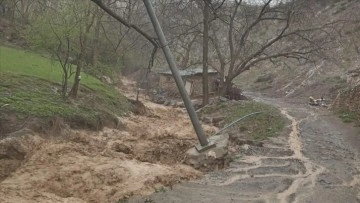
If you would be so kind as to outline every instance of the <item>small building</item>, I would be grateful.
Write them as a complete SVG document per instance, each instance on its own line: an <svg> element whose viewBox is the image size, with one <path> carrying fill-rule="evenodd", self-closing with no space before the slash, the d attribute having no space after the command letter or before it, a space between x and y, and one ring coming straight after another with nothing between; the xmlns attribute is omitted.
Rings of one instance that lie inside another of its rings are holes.
<svg viewBox="0 0 360 203"><path fill-rule="evenodd" d="M189 95L194 98L202 95L203 88L202 81L203 68L201 67L195 67L193 68L189 68L185 70L180 70L180 74L184 82L185 87ZM180 96L179 92L172 74L170 70L168 71L160 72L160 79L159 84L160 88L161 88L167 92L170 93L170 96ZM216 89L215 82L218 77L219 73L215 70L211 68L208 69L209 85L209 93L215 93Z"/></svg>

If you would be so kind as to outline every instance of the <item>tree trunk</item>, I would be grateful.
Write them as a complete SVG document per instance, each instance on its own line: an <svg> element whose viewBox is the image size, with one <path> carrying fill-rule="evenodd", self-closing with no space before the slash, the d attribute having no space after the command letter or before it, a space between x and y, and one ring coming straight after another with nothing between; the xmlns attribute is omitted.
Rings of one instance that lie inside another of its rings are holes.
<svg viewBox="0 0 360 203"><path fill-rule="evenodd" d="M78 59L76 71L74 79L74 83L71 91L70 94L71 97L76 98L77 96L78 91L81 78L80 74L83 68L84 68L85 62L86 49L88 40L88 36L90 32L90 30L94 22L95 16L96 15L91 15L91 8L88 1L88 9L86 15L87 20L85 25L80 27L80 39L79 37L80 43L80 53Z"/></svg>
<svg viewBox="0 0 360 203"><path fill-rule="evenodd" d="M85 55L87 43L87 38L89 30L89 29L85 31L87 32L82 32L80 35L80 52L77 59L77 66L75 75L74 79L74 83L72 88L70 94L71 97L76 98L77 96L78 91L81 78L81 72L84 66L85 60Z"/></svg>
<svg viewBox="0 0 360 203"><path fill-rule="evenodd" d="M64 71L63 75L64 74L63 78L64 82L63 80L62 93L63 98L65 101L67 94L66 96L68 84L68 75L67 71Z"/></svg>
<svg viewBox="0 0 360 203"><path fill-rule="evenodd" d="M223 85L221 89L220 90L220 94L221 96L225 96L230 92L232 87L232 84L231 79L230 81L227 77L223 83Z"/></svg>
<svg viewBox="0 0 360 203"><path fill-rule="evenodd" d="M10 13L10 17L11 25L15 25L15 13L16 7L16 3L15 0L12 4L10 9L8 10L10 10L9 15Z"/></svg>
<svg viewBox="0 0 360 203"><path fill-rule="evenodd" d="M204 27L203 30L203 100L202 104L206 106L209 102L209 98L208 79L208 53L209 33L209 6L210 0L206 0L204 1L203 20Z"/></svg>
<svg viewBox="0 0 360 203"><path fill-rule="evenodd" d="M77 66L75 75L74 79L74 83L72 88L70 94L71 97L76 98L77 96L78 91L81 78L80 74L82 69L83 65L84 58L82 53L80 53L80 55L78 59L79 60Z"/></svg>
<svg viewBox="0 0 360 203"><path fill-rule="evenodd" d="M95 25L94 29L94 39L93 43L92 52L91 65L94 66L96 65L98 60L98 56L99 52L98 53L99 46L99 42L101 26L101 20L103 15L103 11L100 10L100 8L97 8L97 16Z"/></svg>
<svg viewBox="0 0 360 203"><path fill-rule="evenodd" d="M224 88L225 86L224 78L225 74L225 65L226 64L222 63L220 65L220 75L219 88L218 86L219 91L219 93L218 91L219 96L224 96L226 92L226 91L222 90L224 89L226 90L226 88Z"/></svg>
<svg viewBox="0 0 360 203"><path fill-rule="evenodd" d="M74 78L74 83L70 92L70 96L73 98L76 98L77 96L78 91L81 78L81 75L80 75L84 65L85 55L87 40L87 33L83 33L81 34L80 35L80 52L77 58L77 63L76 72Z"/></svg>

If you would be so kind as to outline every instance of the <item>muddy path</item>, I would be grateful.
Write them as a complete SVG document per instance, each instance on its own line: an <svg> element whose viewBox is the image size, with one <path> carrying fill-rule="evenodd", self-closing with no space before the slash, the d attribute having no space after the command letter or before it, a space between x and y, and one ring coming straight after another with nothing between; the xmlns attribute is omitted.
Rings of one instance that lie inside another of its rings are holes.
<svg viewBox="0 0 360 203"><path fill-rule="evenodd" d="M146 198L158 202L267 202L278 202L282 203L293 202L345 202L352 203L360 202L360 160L359 156L360 142L360 129L343 123L329 112L323 109L309 107L305 104L281 101L276 99L265 98L260 95L249 95L257 100L274 105L279 108L284 116L289 119L288 132L279 137L268 140L263 147L247 145L243 145L241 151L227 169L205 175L202 179L181 184L168 191L154 194L148 197L132 200L132 202L143 202Z"/></svg>

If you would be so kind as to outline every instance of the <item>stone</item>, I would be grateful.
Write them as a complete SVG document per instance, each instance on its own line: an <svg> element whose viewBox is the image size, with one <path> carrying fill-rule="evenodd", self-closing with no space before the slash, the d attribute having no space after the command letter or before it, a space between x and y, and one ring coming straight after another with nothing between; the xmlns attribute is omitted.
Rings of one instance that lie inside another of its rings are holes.
<svg viewBox="0 0 360 203"><path fill-rule="evenodd" d="M215 143L215 146L204 151L200 152L194 147L190 149L186 152L186 163L193 166L195 168L200 168L204 166L208 166L216 160L218 160L224 158L228 153L228 145L229 135L227 134L221 134L223 135L218 135L210 137L209 140L210 143Z"/></svg>
<svg viewBox="0 0 360 203"><path fill-rule="evenodd" d="M113 82L111 78L107 76L101 76L101 78L100 78L102 82L110 85L114 83Z"/></svg>
<svg viewBox="0 0 360 203"><path fill-rule="evenodd" d="M244 150L249 150L250 149L250 145L246 144L245 144L240 147Z"/></svg>
<svg viewBox="0 0 360 203"><path fill-rule="evenodd" d="M228 99L224 97L219 97L220 102L224 102L228 101Z"/></svg>

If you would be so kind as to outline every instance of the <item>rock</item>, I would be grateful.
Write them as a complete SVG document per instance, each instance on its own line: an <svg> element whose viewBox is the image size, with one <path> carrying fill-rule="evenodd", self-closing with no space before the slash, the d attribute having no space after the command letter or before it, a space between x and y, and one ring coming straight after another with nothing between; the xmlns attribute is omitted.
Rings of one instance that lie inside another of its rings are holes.
<svg viewBox="0 0 360 203"><path fill-rule="evenodd" d="M194 147L188 150L186 153L187 156L186 163L193 166L195 168L200 168L204 166L209 166L217 160L224 158L227 155L228 151L228 141L229 137L228 134L213 136L209 139L210 143L214 143L217 145L204 151L200 152Z"/></svg>
<svg viewBox="0 0 360 203"><path fill-rule="evenodd" d="M51 91L55 94L57 94L59 91L60 90L56 87L51 87Z"/></svg>
<svg viewBox="0 0 360 203"><path fill-rule="evenodd" d="M107 76L101 76L100 79L102 82L110 85L114 83L113 82L111 78Z"/></svg>
<svg viewBox="0 0 360 203"><path fill-rule="evenodd" d="M228 101L228 99L224 97L219 97L220 102L224 102Z"/></svg>
<svg viewBox="0 0 360 203"><path fill-rule="evenodd" d="M244 150L249 150L250 146L251 145L245 144L240 147Z"/></svg>
<svg viewBox="0 0 360 203"><path fill-rule="evenodd" d="M151 100L155 103L160 104L164 104L166 100L164 96L160 95L155 95Z"/></svg>
<svg viewBox="0 0 360 203"><path fill-rule="evenodd" d="M136 115L145 115L146 113L146 108L144 104L140 101L139 100L137 101L132 99L128 99L128 101L132 104L130 109L132 113L133 112Z"/></svg>

